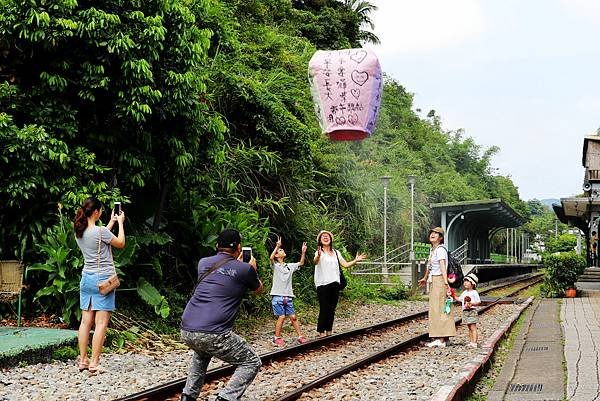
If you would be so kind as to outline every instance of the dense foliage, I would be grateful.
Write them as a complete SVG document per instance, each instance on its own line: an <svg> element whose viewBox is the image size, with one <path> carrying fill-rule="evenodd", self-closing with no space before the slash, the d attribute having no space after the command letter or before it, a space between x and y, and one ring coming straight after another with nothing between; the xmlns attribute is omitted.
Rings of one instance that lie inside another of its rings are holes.
<svg viewBox="0 0 600 401"><path fill-rule="evenodd" d="M65 317L73 316L73 293L81 257L63 230L67 223L56 213L59 203L70 221L78 205L87 195L96 194L109 206L118 199L126 205L129 250L120 265L125 285L133 288L164 317L169 310L165 299L180 300L192 287L197 259L213 252L216 233L226 227L239 228L259 261L261 277L270 285L266 261L275 236L281 234L291 260L297 257L301 242L308 241L311 260L315 233L324 228L335 232L335 244L346 252L362 250L374 255L381 253L382 188L378 177L392 175L388 198L389 243L400 244L409 239L410 195L405 181L408 174L416 175L416 234L423 238L430 224L429 203L500 197L525 216L529 211L509 177L495 175L490 161L497 148L484 149L461 132L445 132L434 110L423 116L413 109L412 96L397 80L386 76L379 125L373 137L361 143L332 143L319 133L306 76L308 61L317 48L360 47L360 40L376 40L363 29L371 24L368 2L324 0L198 0L93 1L1 0L0 9L0 258L22 258L27 264L37 263L32 288L49 287L36 295L46 308L66 306ZM296 281L302 301L314 300L311 268L299 272ZM265 296L243 303L247 311L269 308ZM180 302L172 308L177 315L182 307ZM64 250L55 255L53 244Z"/></svg>

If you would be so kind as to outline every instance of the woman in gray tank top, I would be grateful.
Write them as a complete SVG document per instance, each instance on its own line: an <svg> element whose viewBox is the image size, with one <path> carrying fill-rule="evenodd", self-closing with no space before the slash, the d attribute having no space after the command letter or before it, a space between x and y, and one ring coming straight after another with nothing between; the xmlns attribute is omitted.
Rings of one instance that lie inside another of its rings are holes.
<svg viewBox="0 0 600 401"><path fill-rule="evenodd" d="M91 374L101 373L105 371L100 365L99 361L111 313L115 308L115 290L103 296L99 291L98 283L106 280L115 272L111 247L121 248L125 247L125 235L123 225L125 216L122 210L117 217L113 212L109 223L104 227L96 225L103 211L101 202L96 197L90 197L84 201L75 218L74 227L77 243L84 257L84 266L80 283L80 307L82 311L82 316L78 334L78 341L80 353L78 370L82 371L88 369ZM90 360L87 352L91 327L95 326L92 341L92 355ZM119 228L118 236L113 235L111 230L116 221Z"/></svg>

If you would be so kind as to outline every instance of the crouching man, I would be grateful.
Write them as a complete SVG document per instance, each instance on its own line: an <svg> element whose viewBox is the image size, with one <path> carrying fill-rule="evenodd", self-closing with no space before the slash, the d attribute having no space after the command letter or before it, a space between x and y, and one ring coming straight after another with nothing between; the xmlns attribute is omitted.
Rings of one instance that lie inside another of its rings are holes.
<svg viewBox="0 0 600 401"><path fill-rule="evenodd" d="M241 253L241 235L237 230L227 229L219 234L217 241L217 255L200 259L198 266L198 283L182 315L181 334L182 341L194 351L181 401L196 401L201 390L208 365L213 356L236 367L235 371L226 385L219 394L215 401L238 401L260 370L261 361L258 355L243 338L233 332L232 328L243 296L248 289L256 293L262 292L264 284L258 279L256 262L253 256L247 264L237 259Z"/></svg>

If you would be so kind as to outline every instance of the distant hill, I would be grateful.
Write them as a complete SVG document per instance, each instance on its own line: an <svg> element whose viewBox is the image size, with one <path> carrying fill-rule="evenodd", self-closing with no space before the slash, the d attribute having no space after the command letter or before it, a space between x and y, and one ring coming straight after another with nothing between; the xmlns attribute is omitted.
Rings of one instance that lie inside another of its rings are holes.
<svg viewBox="0 0 600 401"><path fill-rule="evenodd" d="M540 202L546 206L550 208L552 208L552 204L560 204L560 199L550 198L548 199L541 199Z"/></svg>

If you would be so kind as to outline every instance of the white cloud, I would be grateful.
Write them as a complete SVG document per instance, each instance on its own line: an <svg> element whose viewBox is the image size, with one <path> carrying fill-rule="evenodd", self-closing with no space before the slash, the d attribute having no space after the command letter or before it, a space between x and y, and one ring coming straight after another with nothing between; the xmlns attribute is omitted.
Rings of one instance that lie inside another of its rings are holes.
<svg viewBox="0 0 600 401"><path fill-rule="evenodd" d="M431 50L451 47L476 38L483 29L484 25L484 19L479 0L393 0L378 0L372 2L380 9L371 17L375 24L375 34L378 35L385 47L385 51L402 52L427 52Z"/></svg>

